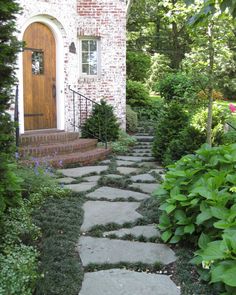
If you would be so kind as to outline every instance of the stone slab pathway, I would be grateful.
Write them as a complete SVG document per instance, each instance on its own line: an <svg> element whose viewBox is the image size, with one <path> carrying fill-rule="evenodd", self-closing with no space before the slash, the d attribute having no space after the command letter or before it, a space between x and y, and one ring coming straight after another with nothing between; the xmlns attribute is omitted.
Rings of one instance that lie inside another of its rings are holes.
<svg viewBox="0 0 236 295"><path fill-rule="evenodd" d="M132 191L130 190L124 190L116 188L109 187L103 186L105 187L101 187L94 191L88 194L87 197L94 199L104 199L111 200L122 199L127 200L130 198L140 201L150 198L150 196L146 194Z"/></svg>
<svg viewBox="0 0 236 295"><path fill-rule="evenodd" d="M152 266L157 263L167 265L175 261L176 257L174 251L164 244L158 243L132 241L124 240L129 235L138 239L144 238L148 239L160 237L160 233L154 224L138 225L146 220L138 211L142 201L147 201L150 197L150 195L159 185L153 172L164 177L164 171L151 155L152 142L153 137L142 133L137 136L137 142L133 150L129 154L129 156L117 156L115 160L108 160L102 161L103 165L82 167L58 170L64 175L63 182L68 183L67 187L76 191L80 191L84 188L91 189L98 184L101 177L112 178L115 180L106 186L102 186L85 195L87 199L83 206L84 214L84 219L81 228L82 234L78 240L76 250L80 256L83 266L94 265L94 272L85 273L83 284L79 295L180 295L180 290L167 275L151 274L137 272L124 269L119 269L128 265L141 263L148 266ZM117 174L110 174L108 169L111 164L116 167ZM123 189L110 186L125 185L130 182L129 188ZM82 182L77 184L68 184L79 177L82 178ZM97 266L101 269L106 268L110 265L112 269L95 271ZM95 232L90 232L93 228L98 226L99 231ZM119 182L119 178L123 178L124 182ZM135 189L140 189L143 193L135 191ZM98 237L91 237L92 234L98 235ZM89 176L92 172L97 175ZM109 230L112 227L118 230ZM101 230L107 226L107 230ZM117 268L113 267L117 264Z"/></svg>
<svg viewBox="0 0 236 295"><path fill-rule="evenodd" d="M75 181L76 179L69 177L63 177L65 178L60 178L56 179L57 182L63 184L69 184Z"/></svg>
<svg viewBox="0 0 236 295"><path fill-rule="evenodd" d="M136 211L141 203L135 202L119 202L97 201L88 201L83 205L84 213L84 219L83 223L81 227L81 231L84 232L91 230L94 226L101 225L106 225L112 223L119 224L117 225L122 225L125 223L132 223L143 217Z"/></svg>
<svg viewBox="0 0 236 295"><path fill-rule="evenodd" d="M146 295L180 295L180 291L167 275L162 275L150 274L144 273L140 273L132 271L121 269L109 269L111 270L106 270L95 272L85 274L85 276L80 295Z"/></svg>
<svg viewBox="0 0 236 295"><path fill-rule="evenodd" d="M158 262L166 265L175 261L176 257L173 251L167 246L163 244L137 242L121 240L112 240L105 238L99 238L87 237L82 236L79 240L78 244L76 248L80 255L84 267L90 264L119 264L123 262L131 264L134 263L139 263L148 264L152 265Z"/></svg>

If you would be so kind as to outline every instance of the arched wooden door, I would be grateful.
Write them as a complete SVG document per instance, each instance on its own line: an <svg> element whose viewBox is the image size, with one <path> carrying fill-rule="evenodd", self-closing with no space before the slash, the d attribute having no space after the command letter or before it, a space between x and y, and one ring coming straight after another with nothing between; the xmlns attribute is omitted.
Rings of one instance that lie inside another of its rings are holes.
<svg viewBox="0 0 236 295"><path fill-rule="evenodd" d="M56 128L56 48L54 36L49 28L45 25L36 21L30 25L26 30L24 34L25 49L23 55L24 89L24 120L25 130L32 130Z"/></svg>

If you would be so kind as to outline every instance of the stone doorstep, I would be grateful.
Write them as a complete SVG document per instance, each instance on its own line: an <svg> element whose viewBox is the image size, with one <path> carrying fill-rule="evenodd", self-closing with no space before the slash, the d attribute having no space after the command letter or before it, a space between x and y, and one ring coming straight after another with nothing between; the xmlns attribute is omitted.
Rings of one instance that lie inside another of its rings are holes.
<svg viewBox="0 0 236 295"><path fill-rule="evenodd" d="M59 154L73 153L76 152L83 152L91 150L96 148L97 144L97 140L95 139L76 139L76 140L65 142L58 142L47 144L41 144L37 146L28 146L20 147L19 152L22 157L26 157L29 155L34 157L51 156Z"/></svg>
<svg viewBox="0 0 236 295"><path fill-rule="evenodd" d="M106 264L135 263L141 263L149 265L153 265L156 263L161 263L167 265L177 260L174 252L167 246L163 244L149 243L120 240L109 239L105 238L96 238L85 236L81 236L76 247L82 261L84 268L90 264L98 264L102 265Z"/></svg>
<svg viewBox="0 0 236 295"><path fill-rule="evenodd" d="M180 295L180 290L167 275L141 273L123 269L111 269L109 270L104 270L96 272L86 273L84 279L81 290L79 295L141 295Z"/></svg>

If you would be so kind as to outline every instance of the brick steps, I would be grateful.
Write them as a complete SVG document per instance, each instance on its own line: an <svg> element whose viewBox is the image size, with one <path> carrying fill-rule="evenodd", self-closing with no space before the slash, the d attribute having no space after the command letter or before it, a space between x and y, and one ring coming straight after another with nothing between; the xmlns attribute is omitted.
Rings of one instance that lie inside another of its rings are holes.
<svg viewBox="0 0 236 295"><path fill-rule="evenodd" d="M38 146L25 146L21 148L20 148L19 152L21 156L27 157L27 155L30 155L35 157L50 156L61 154L72 153L78 151L82 152L85 151L91 150L96 148L97 144L97 140L95 139L75 139L77 140L73 140L65 142L58 142L47 144L41 144Z"/></svg>
<svg viewBox="0 0 236 295"><path fill-rule="evenodd" d="M48 131L31 133L25 134L20 137L20 143L19 153L20 157L23 162L32 163L35 161L49 165L50 165L56 168L61 167L72 165L85 165L92 164L100 160L104 160L108 154L110 154L111 150L103 148L97 148L97 139L83 139L79 138L79 133L72 132L72 133L61 131Z"/></svg>
<svg viewBox="0 0 236 295"><path fill-rule="evenodd" d="M20 145L23 146L37 146L40 144L62 142L66 142L74 140L79 139L79 133L75 132L53 131L55 132L49 131L45 131L43 132L27 133L20 136Z"/></svg>

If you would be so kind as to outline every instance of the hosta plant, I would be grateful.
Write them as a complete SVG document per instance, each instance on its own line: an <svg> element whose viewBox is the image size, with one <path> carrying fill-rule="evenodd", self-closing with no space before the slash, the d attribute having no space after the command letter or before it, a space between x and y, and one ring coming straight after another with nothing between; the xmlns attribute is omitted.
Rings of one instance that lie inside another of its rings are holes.
<svg viewBox="0 0 236 295"><path fill-rule="evenodd" d="M160 199L162 212L159 222L159 227L162 231L162 238L165 242L176 243L182 240L187 240L199 245L200 250L196 252L195 262L209 267L210 272L208 271L211 281L224 283L228 289L236 287L234 282L230 277L235 269L236 261L236 176L235 172L236 164L236 144L226 146L222 146L211 148L205 145L193 155L187 155L173 165L169 167L165 181L155 194ZM229 292L225 294L234 294Z"/></svg>

